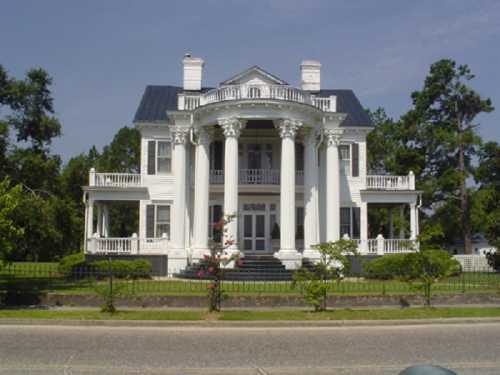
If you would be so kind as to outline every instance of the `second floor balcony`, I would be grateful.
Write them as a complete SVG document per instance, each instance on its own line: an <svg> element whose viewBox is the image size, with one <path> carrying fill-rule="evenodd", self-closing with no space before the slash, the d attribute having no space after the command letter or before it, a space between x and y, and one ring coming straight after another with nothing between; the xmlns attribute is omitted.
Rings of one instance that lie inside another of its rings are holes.
<svg viewBox="0 0 500 375"><path fill-rule="evenodd" d="M244 185L280 185L280 170L274 169L239 169L239 184ZM210 170L210 184L218 185L219 184L224 184L224 170ZM304 181L304 175L303 171L296 171L296 185L303 185Z"/></svg>

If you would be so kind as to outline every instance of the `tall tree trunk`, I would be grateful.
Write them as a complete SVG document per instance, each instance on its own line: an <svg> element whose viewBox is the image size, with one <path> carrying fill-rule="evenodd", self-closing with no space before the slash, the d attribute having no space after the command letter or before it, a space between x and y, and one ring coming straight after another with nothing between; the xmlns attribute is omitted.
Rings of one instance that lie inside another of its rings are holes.
<svg viewBox="0 0 500 375"><path fill-rule="evenodd" d="M458 167L460 175L460 198L461 214L462 228L464 236L464 254L471 254L471 229L469 217L468 200L467 192L466 187L466 181L464 148L462 123L458 117L457 122L459 141L459 165Z"/></svg>

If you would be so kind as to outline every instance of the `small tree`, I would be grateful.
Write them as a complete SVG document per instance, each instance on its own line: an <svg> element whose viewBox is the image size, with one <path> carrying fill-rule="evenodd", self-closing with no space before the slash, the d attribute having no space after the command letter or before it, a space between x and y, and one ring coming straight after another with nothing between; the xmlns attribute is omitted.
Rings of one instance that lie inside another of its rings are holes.
<svg viewBox="0 0 500 375"><path fill-rule="evenodd" d="M22 201L22 193L20 185L12 187L10 185L10 180L7 178L0 182L0 269L4 261L7 260L9 255L14 248L16 239L20 238L24 232L22 228L18 227L13 220L12 217L14 211Z"/></svg>
<svg viewBox="0 0 500 375"><path fill-rule="evenodd" d="M348 257L357 255L357 246L355 241L344 239L336 241L315 245L312 247L320 252L320 259L311 269L304 267L293 273L293 278L292 287L299 287L300 290L306 303L313 306L316 312L327 310L327 293L329 280L341 280L350 267L350 262Z"/></svg>
<svg viewBox="0 0 500 375"><path fill-rule="evenodd" d="M407 254L403 262L403 279L422 292L423 294L426 306L431 306L432 286L441 279L442 279L460 271L460 264L446 252L442 250L423 250L418 252Z"/></svg>
<svg viewBox="0 0 500 375"><path fill-rule="evenodd" d="M210 281L207 286L208 308L209 312L219 312L221 309L221 304L224 297L224 292L222 286L225 271L232 262L237 262L239 265L239 254L228 254L227 249L234 244L234 239L230 238L222 242L210 240L210 253L204 256L204 262L200 263L200 268L198 272L198 277L203 278L208 278ZM227 224L233 220L234 215L226 215L213 225L215 230L222 232L224 238L227 231Z"/></svg>

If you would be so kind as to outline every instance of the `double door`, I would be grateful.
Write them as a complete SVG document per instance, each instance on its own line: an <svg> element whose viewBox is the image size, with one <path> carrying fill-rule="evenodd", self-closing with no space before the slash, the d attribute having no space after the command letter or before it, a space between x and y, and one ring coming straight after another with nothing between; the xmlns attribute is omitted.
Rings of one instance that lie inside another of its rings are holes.
<svg viewBox="0 0 500 375"><path fill-rule="evenodd" d="M253 211L255 212L248 212L243 214L243 252L265 252L267 250L266 230L267 226L267 216L265 212Z"/></svg>

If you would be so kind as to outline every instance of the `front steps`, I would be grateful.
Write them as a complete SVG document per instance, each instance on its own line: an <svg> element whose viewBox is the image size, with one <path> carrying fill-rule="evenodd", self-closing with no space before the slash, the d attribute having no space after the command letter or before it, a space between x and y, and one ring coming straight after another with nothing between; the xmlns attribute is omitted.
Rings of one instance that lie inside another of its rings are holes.
<svg viewBox="0 0 500 375"><path fill-rule="evenodd" d="M276 258L271 254L264 255L246 255L241 258L241 265L235 268L225 270L224 280L243 281L288 281L292 280L293 270L287 270L280 260ZM188 266L185 270L173 275L176 277L188 279L200 279L198 273L200 266L204 261L202 259L199 263ZM306 267L312 265L308 260L304 259L302 264Z"/></svg>

